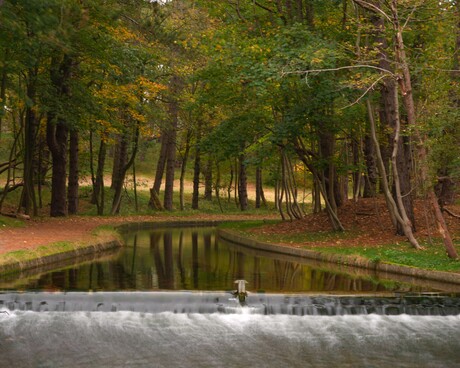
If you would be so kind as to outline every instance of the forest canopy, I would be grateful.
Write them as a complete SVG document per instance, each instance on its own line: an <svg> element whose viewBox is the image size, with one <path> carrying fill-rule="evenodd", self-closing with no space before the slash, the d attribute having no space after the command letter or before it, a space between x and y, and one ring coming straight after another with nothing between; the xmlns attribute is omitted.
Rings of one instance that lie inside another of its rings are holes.
<svg viewBox="0 0 460 368"><path fill-rule="evenodd" d="M460 178L460 63L460 2L451 0L260 0L196 1L90 0L2 0L0 8L0 212L12 208L14 212L35 216L45 207L53 217L80 213L79 202L86 179L89 197L98 215L120 213L128 181L132 181L136 191L136 166L143 166L153 179L148 192L148 210L199 209L201 202L216 197L222 210L221 197L233 198L240 211L265 204L264 187L274 188L274 206L285 220L301 219L308 212L326 211L333 230L345 230L336 211L350 198L384 196L395 231L406 236L414 247L418 248L413 202L417 198L427 199L437 215L437 221L447 234L441 211L454 201ZM248 183L255 185L255 203L248 200ZM190 181L192 195L185 198L185 181ZM310 192L311 206L304 207L305 191ZM153 152L146 161L145 151Z"/></svg>

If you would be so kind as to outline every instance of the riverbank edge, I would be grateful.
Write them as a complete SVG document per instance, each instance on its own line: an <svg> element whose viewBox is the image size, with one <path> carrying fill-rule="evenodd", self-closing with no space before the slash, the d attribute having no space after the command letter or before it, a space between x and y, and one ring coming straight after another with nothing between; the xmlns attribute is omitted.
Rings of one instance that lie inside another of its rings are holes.
<svg viewBox="0 0 460 368"><path fill-rule="evenodd" d="M76 246L76 248L66 251L35 258L24 261L15 261L0 265L0 276L12 274L13 273L31 269L38 268L67 260L71 258L76 258L99 253L123 246L119 239L114 239L105 242L101 242L93 244L89 244L81 246Z"/></svg>
<svg viewBox="0 0 460 368"><path fill-rule="evenodd" d="M251 239L235 233L235 232L218 228L217 233L219 237L225 240L239 244L250 248L282 254L310 259L317 261L356 267L383 273L401 275L428 280L460 285L460 274L440 271L435 271L381 262L373 261L363 257L337 254L332 254L306 249L274 244Z"/></svg>
<svg viewBox="0 0 460 368"><path fill-rule="evenodd" d="M91 243L83 245L75 245L76 248L66 251L35 258L24 261L16 261L0 264L0 276L4 276L30 269L39 268L71 259L105 252L106 251L124 246L124 243L119 239L114 237L113 239L102 242ZM123 231L146 230L153 226L160 227L188 226L191 227L216 226L223 221L215 220L209 220L199 221L188 220L184 221L153 221L129 222L118 224L110 224L120 235Z"/></svg>

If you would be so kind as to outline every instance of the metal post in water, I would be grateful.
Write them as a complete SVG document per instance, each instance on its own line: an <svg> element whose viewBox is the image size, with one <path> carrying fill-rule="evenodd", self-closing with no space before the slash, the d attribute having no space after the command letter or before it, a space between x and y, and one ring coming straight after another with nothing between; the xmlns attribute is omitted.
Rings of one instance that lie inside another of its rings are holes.
<svg viewBox="0 0 460 368"><path fill-rule="evenodd" d="M235 283L238 284L237 289L234 293L240 303L244 303L248 294L247 295L246 288L246 284L249 283L245 280L241 280L243 279L239 280L235 280Z"/></svg>

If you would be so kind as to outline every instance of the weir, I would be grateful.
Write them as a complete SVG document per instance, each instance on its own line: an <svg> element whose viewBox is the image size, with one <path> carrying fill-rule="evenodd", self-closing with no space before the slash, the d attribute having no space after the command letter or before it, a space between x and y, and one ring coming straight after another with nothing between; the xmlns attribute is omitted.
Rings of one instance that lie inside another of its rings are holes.
<svg viewBox="0 0 460 368"><path fill-rule="evenodd" d="M166 292L66 292L50 293L46 292L28 293L6 293L0 294L0 310L7 311L62 312L75 312L79 311L94 312L114 312L127 311L145 313L161 313L165 312L180 313L195 313L200 314L221 313L225 314L240 313L268 315L325 316L352 315L367 315L372 314L385 315L447 316L460 314L460 298L455 296L433 295L372 296L366 295L329 296L319 295L249 293L244 290L235 297L235 292Z"/></svg>

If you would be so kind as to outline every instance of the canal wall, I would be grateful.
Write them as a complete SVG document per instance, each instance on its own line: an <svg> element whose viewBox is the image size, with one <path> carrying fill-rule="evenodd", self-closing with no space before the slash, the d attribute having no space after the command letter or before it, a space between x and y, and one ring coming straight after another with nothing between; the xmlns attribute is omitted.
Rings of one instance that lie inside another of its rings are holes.
<svg viewBox="0 0 460 368"><path fill-rule="evenodd" d="M259 241L247 238L230 231L222 229L218 229L218 236L223 239L231 242L243 245L250 248L281 254L309 259L321 262L325 262L371 270L382 276L387 276L391 279L391 275L401 275L406 277L406 282L410 282L410 279L421 279L443 283L448 283L453 285L456 290L460 291L460 273L434 271L386 263L378 261L374 261L358 256L332 254L306 249L278 245Z"/></svg>

